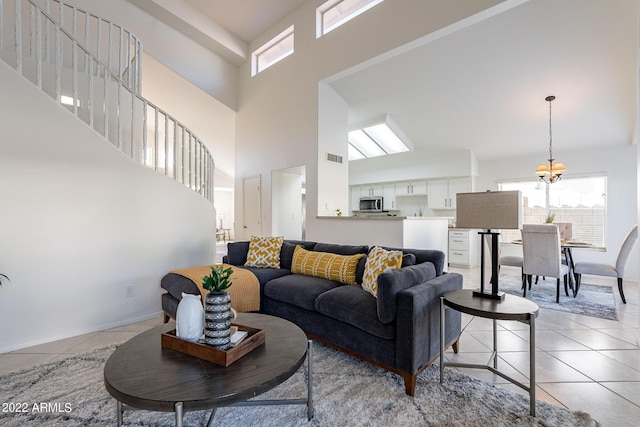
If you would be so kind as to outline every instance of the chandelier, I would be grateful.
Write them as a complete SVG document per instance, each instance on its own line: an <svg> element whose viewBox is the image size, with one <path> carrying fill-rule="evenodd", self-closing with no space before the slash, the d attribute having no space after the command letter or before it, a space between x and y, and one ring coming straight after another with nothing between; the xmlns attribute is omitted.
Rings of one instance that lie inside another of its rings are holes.
<svg viewBox="0 0 640 427"><path fill-rule="evenodd" d="M554 160L552 152L552 137L551 114L551 104L554 99L555 101L555 96L548 96L544 99L549 102L549 157L546 164L544 163L539 165L536 170L536 173L543 182L551 184L561 179L561 175L567 170L563 163L554 163Z"/></svg>

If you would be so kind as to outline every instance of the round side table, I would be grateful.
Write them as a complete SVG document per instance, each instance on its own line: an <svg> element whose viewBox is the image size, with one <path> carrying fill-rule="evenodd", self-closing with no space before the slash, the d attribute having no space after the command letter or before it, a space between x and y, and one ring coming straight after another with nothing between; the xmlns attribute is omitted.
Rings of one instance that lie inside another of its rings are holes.
<svg viewBox="0 0 640 427"><path fill-rule="evenodd" d="M530 414L535 417L535 319L540 311L538 305L522 297L506 294L504 300L499 300L482 297L474 296L472 290L465 289L447 293L441 297L440 313L441 317L440 346L440 383L444 382L444 370L446 366L453 367L476 368L486 369L529 392L530 400ZM493 352L488 364L486 365L446 362L444 358L445 314L445 309L451 309L471 315L493 320ZM529 385L527 386L499 371L498 364L497 320L507 320L523 322L529 324L530 334L529 344L530 360L530 366Z"/></svg>

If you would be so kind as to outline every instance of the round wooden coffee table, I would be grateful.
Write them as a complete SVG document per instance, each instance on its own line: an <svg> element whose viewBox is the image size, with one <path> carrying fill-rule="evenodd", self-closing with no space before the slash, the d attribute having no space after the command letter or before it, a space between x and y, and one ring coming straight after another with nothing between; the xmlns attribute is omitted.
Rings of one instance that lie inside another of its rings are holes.
<svg viewBox="0 0 640 427"><path fill-rule="evenodd" d="M208 423L212 422L216 408L226 406L252 406L264 404L306 404L308 419L313 417L311 374L311 342L300 328L286 320L271 316L251 313L240 313L234 322L265 330L265 343L227 367L219 365L188 355L161 346L161 334L176 328L174 322L156 327L133 338L116 349L106 362L104 370L104 381L106 389L117 401L117 424L122 425L124 404L135 408L156 411L175 412L177 426L182 426L184 411L206 410L213 409ZM307 356L309 374L307 399L292 399L273 401L246 401L282 383L296 372L304 362Z"/></svg>

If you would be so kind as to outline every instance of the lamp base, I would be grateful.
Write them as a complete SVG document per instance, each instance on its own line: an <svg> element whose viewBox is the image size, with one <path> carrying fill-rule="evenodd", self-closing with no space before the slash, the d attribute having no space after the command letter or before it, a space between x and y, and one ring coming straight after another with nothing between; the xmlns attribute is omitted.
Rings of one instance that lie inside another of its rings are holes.
<svg viewBox="0 0 640 427"><path fill-rule="evenodd" d="M505 292L501 291L499 291L495 294L489 291L481 291L480 289L476 289L478 290L473 291L473 297L477 297L491 299L497 300L501 301L505 299Z"/></svg>

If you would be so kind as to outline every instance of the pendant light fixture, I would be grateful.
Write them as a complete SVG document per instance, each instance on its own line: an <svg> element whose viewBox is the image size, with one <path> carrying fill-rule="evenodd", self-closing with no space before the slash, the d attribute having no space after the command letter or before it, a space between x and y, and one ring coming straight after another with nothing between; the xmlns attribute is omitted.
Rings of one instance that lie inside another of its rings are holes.
<svg viewBox="0 0 640 427"><path fill-rule="evenodd" d="M536 173L543 182L551 184L561 179L562 174L567 170L563 163L554 163L554 160L552 152L552 136L551 113L551 104L554 99L555 101L555 96L551 95L546 97L545 100L549 102L549 153L548 164L543 163L538 166L536 170Z"/></svg>

